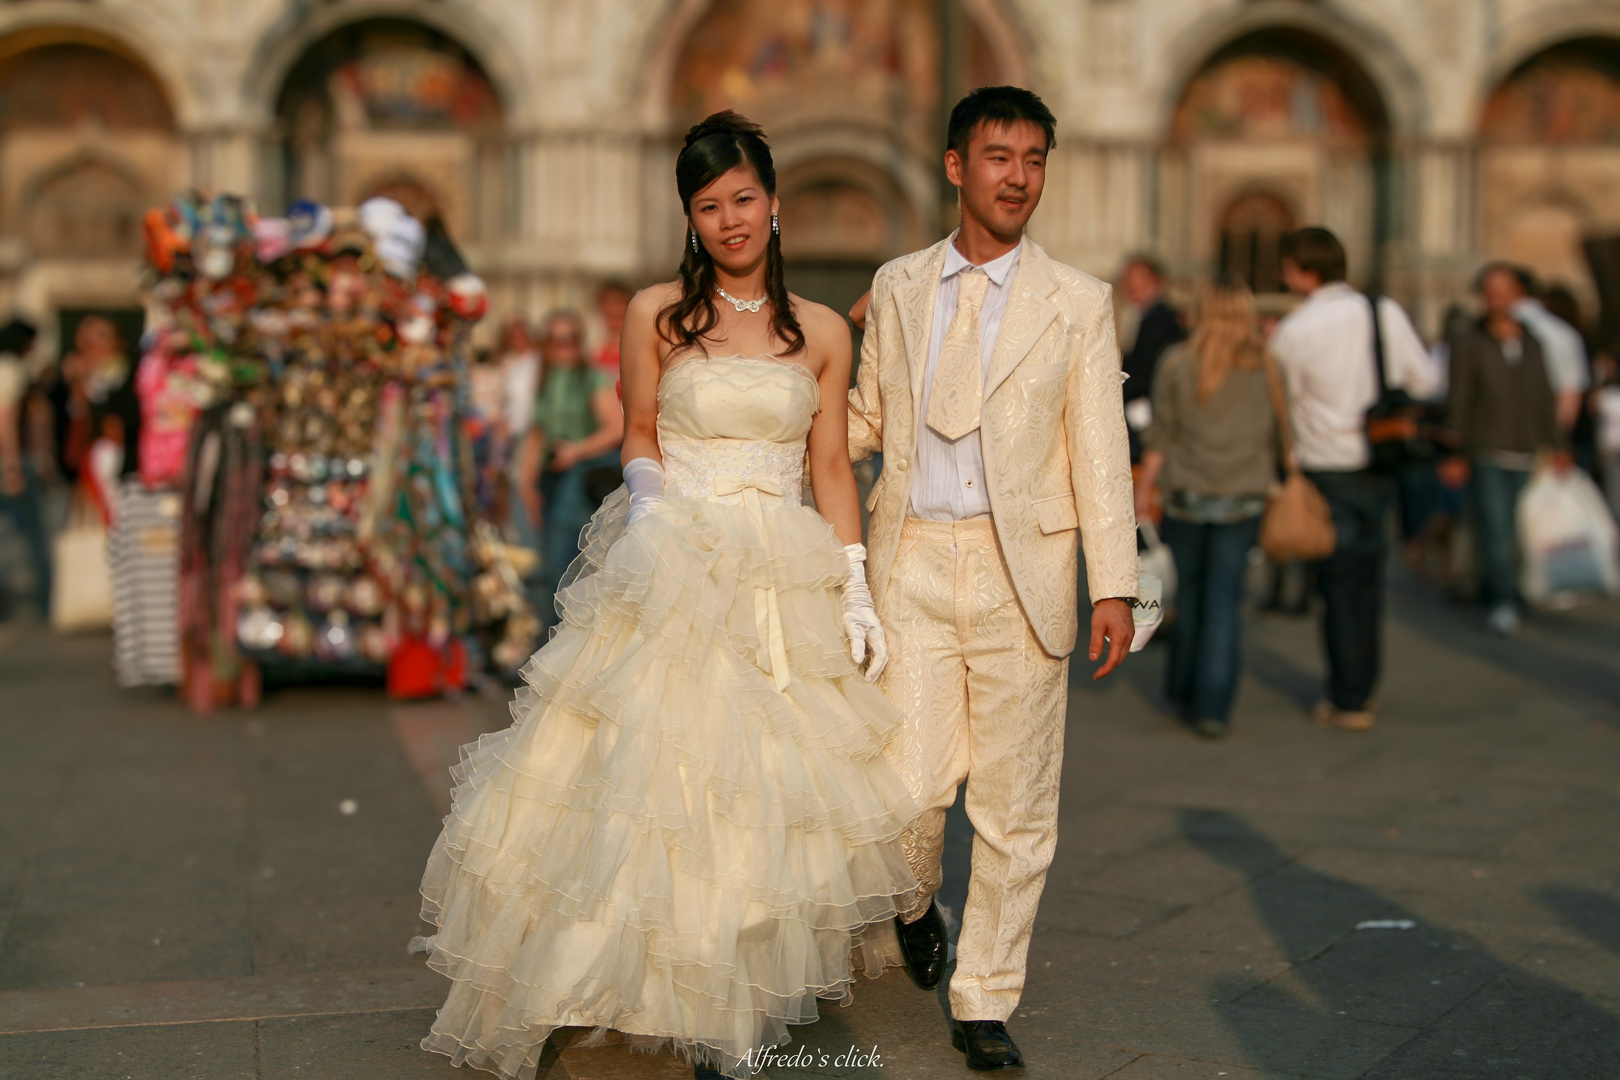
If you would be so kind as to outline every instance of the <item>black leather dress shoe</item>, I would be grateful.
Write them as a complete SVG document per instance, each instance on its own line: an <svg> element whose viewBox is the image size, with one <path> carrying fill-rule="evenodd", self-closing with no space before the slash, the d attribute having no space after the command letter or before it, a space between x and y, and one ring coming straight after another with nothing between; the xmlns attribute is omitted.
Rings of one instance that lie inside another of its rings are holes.
<svg viewBox="0 0 1620 1080"><path fill-rule="evenodd" d="M903 922L897 915L895 922L904 968L915 985L924 990L934 990L939 986L946 966L947 948L947 931L944 919L936 903L931 902L926 913L911 923Z"/></svg>
<svg viewBox="0 0 1620 1080"><path fill-rule="evenodd" d="M978 1071L992 1071L1025 1067L1025 1063L1020 1052L1006 1030L1005 1023L1001 1021L959 1021L951 1019L952 1045L964 1054L969 1068Z"/></svg>

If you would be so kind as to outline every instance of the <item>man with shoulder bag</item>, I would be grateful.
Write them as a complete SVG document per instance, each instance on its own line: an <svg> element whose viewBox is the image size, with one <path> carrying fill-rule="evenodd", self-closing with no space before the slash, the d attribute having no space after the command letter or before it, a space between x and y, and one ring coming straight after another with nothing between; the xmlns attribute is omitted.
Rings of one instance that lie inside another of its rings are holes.
<svg viewBox="0 0 1620 1080"><path fill-rule="evenodd" d="M1367 731L1375 725L1375 692L1380 668L1384 570L1388 554L1387 522L1397 487L1391 468L1432 453L1431 422L1424 402L1439 389L1422 341L1401 307L1387 297L1372 299L1346 284L1346 255L1341 242L1327 229L1310 227L1286 235L1282 242L1282 274L1290 290L1305 297L1305 302L1279 323L1270 346L1286 381L1298 464L1330 507L1336 542L1333 552L1319 563L1319 581L1324 601L1323 638L1329 672L1328 697L1313 710L1313 719L1322 726L1352 731Z"/></svg>

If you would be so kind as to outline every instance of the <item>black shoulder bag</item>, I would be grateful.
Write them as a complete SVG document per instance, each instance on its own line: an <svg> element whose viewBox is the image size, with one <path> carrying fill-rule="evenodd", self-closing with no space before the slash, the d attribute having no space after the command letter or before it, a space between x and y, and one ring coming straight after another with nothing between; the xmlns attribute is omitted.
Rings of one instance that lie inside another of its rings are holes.
<svg viewBox="0 0 1620 1080"><path fill-rule="evenodd" d="M1371 308L1373 349L1378 386L1378 397L1365 416L1365 431L1369 449L1369 468L1382 471L1394 471L1406 466L1433 462L1439 457L1438 436L1442 418L1442 407L1413 398L1406 390L1389 386L1385 364L1385 352L1379 317L1378 296L1369 294L1367 298Z"/></svg>

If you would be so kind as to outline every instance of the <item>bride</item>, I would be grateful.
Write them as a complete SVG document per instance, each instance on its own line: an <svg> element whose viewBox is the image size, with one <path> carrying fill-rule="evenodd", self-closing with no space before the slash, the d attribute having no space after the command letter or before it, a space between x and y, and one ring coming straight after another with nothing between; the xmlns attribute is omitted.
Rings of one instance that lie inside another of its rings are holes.
<svg viewBox="0 0 1620 1080"><path fill-rule="evenodd" d="M422 880L430 964L454 982L423 1047L506 1077L533 1078L545 1039L562 1026L625 1032L637 1049L670 1046L694 1059L698 1078L754 1073L762 1050L787 1041L786 1024L815 1021L817 997L847 1000L863 926L887 923L913 882L898 839L911 803L881 751L899 716L873 686L887 653L865 580L856 490L845 442L851 342L841 315L786 292L777 223L774 166L760 128L727 111L691 128L675 170L690 229L679 280L645 289L631 303L622 341L625 484L595 516L558 602L562 627L527 665L510 727L462 750L452 807ZM806 458L817 511L800 505Z"/></svg>

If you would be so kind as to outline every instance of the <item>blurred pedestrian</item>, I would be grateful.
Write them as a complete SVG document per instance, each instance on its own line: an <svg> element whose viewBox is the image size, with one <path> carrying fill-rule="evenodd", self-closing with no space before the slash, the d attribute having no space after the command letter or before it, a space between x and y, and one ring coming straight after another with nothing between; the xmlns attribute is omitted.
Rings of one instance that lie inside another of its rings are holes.
<svg viewBox="0 0 1620 1080"><path fill-rule="evenodd" d="M1590 385L1590 372L1584 340L1579 330L1550 311L1539 297L1538 281L1530 271L1520 266L1508 266L1513 275L1511 317L1523 326L1537 339L1554 395L1559 429L1566 433L1572 432L1579 418L1584 396Z"/></svg>
<svg viewBox="0 0 1620 1080"><path fill-rule="evenodd" d="M1462 486L1449 483L1439 462L1415 462L1402 467L1398 475L1399 520L1404 546L1404 558L1413 575L1439 586L1449 588L1457 584L1457 571L1453 555L1456 526L1463 513ZM1436 385L1433 400L1443 402L1449 383L1449 373L1454 344L1474 329L1475 319L1458 303L1450 303L1442 315L1440 336L1429 347L1429 358Z"/></svg>
<svg viewBox="0 0 1620 1080"><path fill-rule="evenodd" d="M1596 454L1603 487L1612 513L1620 518L1620 364L1613 349L1601 349L1594 354L1593 363L1594 388L1591 393L1589 406L1594 416Z"/></svg>
<svg viewBox="0 0 1620 1080"><path fill-rule="evenodd" d="M1123 391L1133 464L1141 462L1143 446L1141 434L1152 422L1151 406L1156 365L1165 351L1188 336L1179 312L1170 305L1165 296L1165 276L1161 264L1147 254L1135 254L1127 260L1121 274L1121 293L1137 312L1135 339L1121 360L1127 379Z"/></svg>
<svg viewBox="0 0 1620 1080"><path fill-rule="evenodd" d="M25 449L23 409L29 386L27 359L38 333L30 323L14 318L0 329L0 516L12 518L27 549L34 607L42 621L49 617L51 561L42 505L40 479ZM0 576L0 618L11 607L6 580Z"/></svg>
<svg viewBox="0 0 1620 1080"><path fill-rule="evenodd" d="M540 378L540 356L534 344L528 324L522 316L514 315L508 319L502 330L497 362L504 379L503 409L506 437L514 447L520 445L532 421L534 401Z"/></svg>
<svg viewBox="0 0 1620 1080"><path fill-rule="evenodd" d="M595 365L608 373L616 383L620 374L620 341L629 304L634 292L622 282L610 281L602 286L597 295L597 310L603 324L604 337L593 358Z"/></svg>
<svg viewBox="0 0 1620 1080"><path fill-rule="evenodd" d="M1253 296L1241 278L1226 273L1199 288L1189 342L1173 344L1158 361L1152 391L1153 423L1143 434L1144 451L1136 486L1137 519L1147 517L1155 481L1163 486L1163 535L1175 559L1178 612L1171 636L1166 696L1196 731L1211 738L1227 734L1240 668L1241 605L1249 550L1254 546L1268 491L1277 476L1281 446L1264 343L1259 335Z"/></svg>
<svg viewBox="0 0 1620 1080"><path fill-rule="evenodd" d="M1516 507L1538 452L1555 451L1560 445L1554 394L1549 382L1542 343L1514 314L1522 295L1513 267L1496 264L1486 267L1476 282L1485 308L1484 318L1453 344L1448 422L1463 456L1446 464L1447 479L1455 486L1467 481L1482 595L1488 609L1487 625L1495 634L1510 635L1519 628L1517 577Z"/></svg>
<svg viewBox="0 0 1620 1080"><path fill-rule="evenodd" d="M93 314L84 317L73 331L74 348L64 356L56 379L49 392L53 408L58 467L64 479L77 480L85 466L91 445L101 439L122 448L122 455L115 472L122 476L136 472L140 405L134 388L133 366L115 325L108 318Z"/></svg>
<svg viewBox="0 0 1620 1080"><path fill-rule="evenodd" d="M539 537L529 520L521 490L522 478L522 449L533 415L535 398L540 376L540 356L534 345L529 326L523 316L515 315L509 318L502 328L496 361L502 374L502 399L499 437L503 450L497 469L505 478L508 497L508 525L512 538L525 547L538 550Z"/></svg>
<svg viewBox="0 0 1620 1080"><path fill-rule="evenodd" d="M610 477L609 490L617 486L621 470L617 455L624 431L623 413L610 375L584 359L583 322L575 312L555 311L544 320L539 337L542 373L522 451L519 491L530 525L539 532L541 562L538 585L543 592L538 606L548 623L554 618L550 601L565 570L579 552L579 536L604 495L595 473Z"/></svg>
<svg viewBox="0 0 1620 1080"><path fill-rule="evenodd" d="M1548 313L1575 331L1582 345L1583 373L1586 379L1582 392L1578 396L1575 419L1568 429L1566 444L1577 465L1593 476L1597 476L1596 420L1591 389L1596 380L1594 371L1596 350L1586 328L1578 298L1568 287L1556 284L1546 288L1541 295L1541 301Z"/></svg>
<svg viewBox="0 0 1620 1080"><path fill-rule="evenodd" d="M1375 692L1381 660L1381 628L1388 521L1396 485L1391 475L1370 469L1365 415L1380 397L1375 363L1373 314L1376 309L1388 385L1423 400L1433 396L1437 381L1420 337L1399 305L1386 297L1375 301L1346 284L1346 256L1341 242L1327 229L1310 227L1286 235L1282 242L1282 273L1287 286L1306 300L1279 323L1270 346L1285 378L1299 464L1329 502L1338 539L1335 553L1319 565L1318 581L1325 602L1323 634L1329 677L1329 697L1313 710L1313 720L1324 726L1362 732L1375 726Z"/></svg>
<svg viewBox="0 0 1620 1080"><path fill-rule="evenodd" d="M505 472L508 458L504 373L495 361L492 349L478 349L468 369L468 409L464 421L473 456L475 509L478 518L500 524L507 519Z"/></svg>

